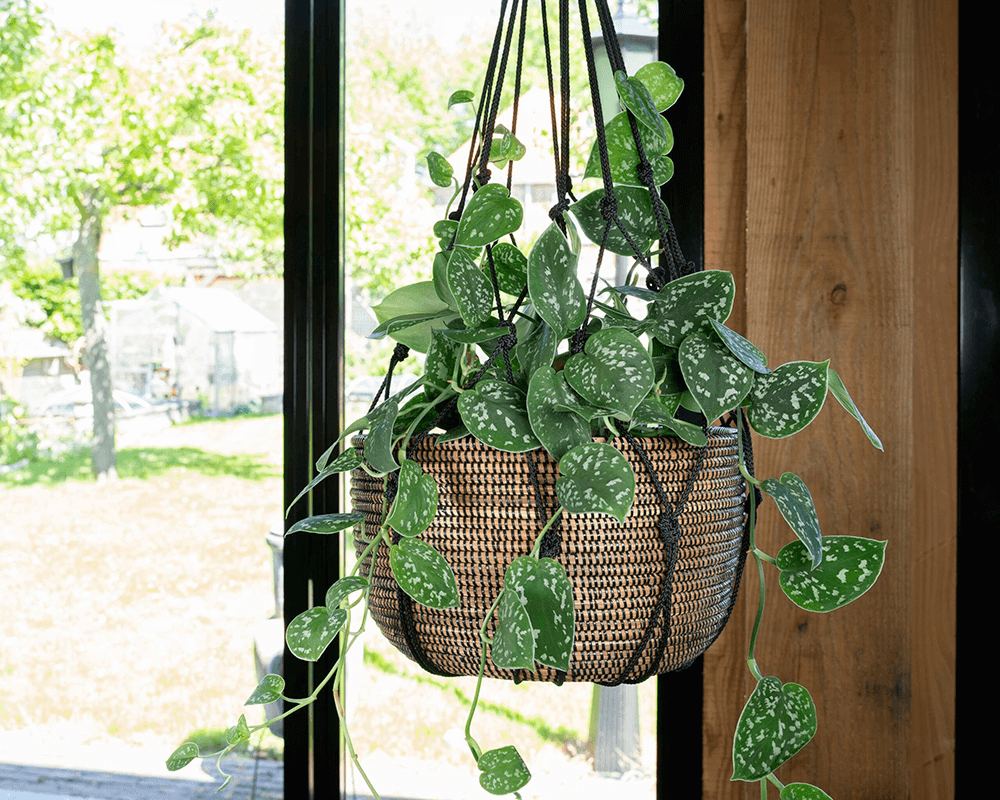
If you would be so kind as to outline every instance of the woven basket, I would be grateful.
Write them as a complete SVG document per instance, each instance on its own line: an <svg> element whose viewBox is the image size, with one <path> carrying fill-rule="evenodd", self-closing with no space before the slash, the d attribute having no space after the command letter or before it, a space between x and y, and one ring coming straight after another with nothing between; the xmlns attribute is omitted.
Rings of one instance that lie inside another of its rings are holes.
<svg viewBox="0 0 1000 800"><path fill-rule="evenodd" d="M672 582L668 639L659 659L665 617L661 612L635 664L623 675L657 609L668 570L667 553L657 525L663 511L649 474L627 441L613 441L636 472L636 499L623 525L607 515L565 513L560 523L561 551L558 557L574 588L577 637L565 680L601 683L632 682L686 666L713 642L728 618L745 557L743 546L745 483L739 472L737 432L730 428L711 428L702 468L678 519L681 532ZM360 570L372 580L368 607L386 638L405 655L442 674L477 675L480 657L479 626L501 589L505 569L514 558L528 553L547 518L558 505L555 490L557 463L543 451L514 454L497 451L469 437L439 445L429 436L408 453L438 485L439 503L436 519L421 536L444 556L456 574L460 606L438 611L403 599L390 571L387 546L376 549L373 577L368 562ZM698 449L670 436L640 440L675 506L697 461ZM352 507L367 518L355 528L355 545L359 557L383 520L384 483L359 469L352 473ZM537 665L533 675L495 668L488 656L485 675L496 678L562 681L558 671ZM544 518L539 514L527 459L534 459L547 512ZM401 614L412 614L416 640L423 653L415 657L404 632Z"/></svg>

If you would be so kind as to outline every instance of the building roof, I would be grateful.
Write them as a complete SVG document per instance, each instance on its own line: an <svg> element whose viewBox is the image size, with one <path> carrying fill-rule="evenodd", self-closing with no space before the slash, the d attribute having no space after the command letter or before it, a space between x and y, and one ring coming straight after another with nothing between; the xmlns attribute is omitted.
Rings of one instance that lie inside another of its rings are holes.
<svg viewBox="0 0 1000 800"><path fill-rule="evenodd" d="M151 293L146 297L172 302L197 317L216 332L277 332L276 325L231 292L223 289L205 288L165 287Z"/></svg>

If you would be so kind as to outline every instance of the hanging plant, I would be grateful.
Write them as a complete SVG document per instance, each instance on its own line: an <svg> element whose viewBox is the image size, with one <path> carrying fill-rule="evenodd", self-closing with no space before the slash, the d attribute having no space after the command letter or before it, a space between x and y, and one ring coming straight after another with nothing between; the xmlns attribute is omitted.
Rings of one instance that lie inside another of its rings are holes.
<svg viewBox="0 0 1000 800"><path fill-rule="evenodd" d="M249 705L285 700L284 717L309 704L331 682L350 757L377 798L353 748L341 705L346 659L371 614L389 640L431 673L479 678L464 734L486 792L518 796L531 774L513 744L484 750L471 731L483 678L631 683L690 664L721 633L735 602L747 552L757 565L761 594L746 660L757 684L742 712L733 741L733 779L778 785L782 800L815 800L829 795L805 783L783 785L773 773L810 741L816 731L816 709L806 688L762 672L755 653L765 596L765 563L777 570L780 590L802 609L823 614L854 601L872 587L882 568L885 542L822 534L810 490L794 472L761 480L754 476L751 430L766 438L786 438L809 426L831 392L880 451L882 446L828 361L787 363L772 369L762 351L726 325L736 295L733 276L721 270L696 271L684 258L658 190L673 175L671 129L662 115L679 98L684 84L668 65L654 62L627 76L606 0L596 2L623 111L603 123L585 1L579 5L597 133L584 176L601 178L601 187L577 199L569 181L567 47L561 47L562 128L552 105L557 196L549 224L526 253L516 243L524 212L509 190L513 166L526 152L515 128L495 124L518 11L513 1L504 37L498 32L478 110L468 173L460 185L442 155L428 156L428 173L439 186L454 186L458 207L433 227L440 245L430 281L399 288L375 308L380 324L373 335L398 341L384 382L367 415L352 423L316 463L317 475L289 507L320 481L351 471L354 512L313 516L293 524L285 535L334 534L353 527L358 562L326 593L325 602L292 619L285 638L293 656L315 662L337 641L340 657L308 698L289 699L279 675L267 675L247 699ZM769 496L795 536L773 557L755 546L756 514ZM392 373L412 349L426 354L422 379L392 394ZM608 250L635 260L625 285L600 285L600 263ZM589 291L579 282L580 229L599 251ZM224 753L262 727L241 718L228 734ZM187 742L167 762L177 770L202 754ZM568 0L561 0L561 41L567 42ZM451 94L448 107L475 99L465 90ZM507 183L491 183L490 165L507 171ZM645 287L633 277L645 269Z"/></svg>

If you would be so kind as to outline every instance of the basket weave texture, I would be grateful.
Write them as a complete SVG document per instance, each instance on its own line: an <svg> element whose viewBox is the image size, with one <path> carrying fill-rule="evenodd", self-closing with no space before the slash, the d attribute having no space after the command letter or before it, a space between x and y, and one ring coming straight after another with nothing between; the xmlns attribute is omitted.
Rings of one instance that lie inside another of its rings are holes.
<svg viewBox="0 0 1000 800"><path fill-rule="evenodd" d="M565 680L602 683L633 682L650 673L666 672L685 667L713 642L727 619L743 560L744 504L745 483L739 471L737 432L730 428L711 428L702 467L677 520L680 530L669 608L669 633L663 655L658 659L665 617L661 612L635 666L623 675L655 612L669 571L667 553L657 523L664 512L648 472L626 440L613 440L637 474L635 501L623 524L608 515L564 513L558 528L562 546L557 557L573 586L577 635ZM413 629L427 661L443 674L478 675L480 655L479 626L501 589L505 569L514 558L528 553L546 521L558 505L555 489L558 465L544 450L516 454L497 451L470 437L440 444L428 436L408 453L438 485L439 503L435 520L420 537L435 547L452 566L457 580L460 606L437 611L412 602ZM402 624L399 589L391 573L386 545L377 548L372 575L370 559L360 569L372 582L368 606L381 631L393 645L414 661ZM675 507L697 461L698 449L670 436L639 440ZM384 519L385 482L359 469L352 472L352 508L366 517L355 529L355 547L359 556ZM562 677L553 669L537 665L534 674L521 673L516 679L559 681ZM527 459L534 459L547 514L540 515ZM486 676L514 680L514 671L495 668L487 651ZM492 635L495 616L487 632Z"/></svg>

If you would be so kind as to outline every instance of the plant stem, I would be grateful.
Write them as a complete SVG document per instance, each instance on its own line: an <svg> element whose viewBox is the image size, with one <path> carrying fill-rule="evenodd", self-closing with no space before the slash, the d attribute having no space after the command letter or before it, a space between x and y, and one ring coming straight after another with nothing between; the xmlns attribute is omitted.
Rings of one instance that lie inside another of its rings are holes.
<svg viewBox="0 0 1000 800"><path fill-rule="evenodd" d="M465 727L465 737L474 758L478 762L482 754L482 750L471 733L471 725L477 706L485 671L486 649L488 638L486 632L489 622L499 604L503 589L502 589L485 616L479 632L481 643L481 657L476 686Z"/></svg>
<svg viewBox="0 0 1000 800"><path fill-rule="evenodd" d="M760 782L761 800L767 800L767 780L763 778Z"/></svg>
<svg viewBox="0 0 1000 800"><path fill-rule="evenodd" d="M369 789L372 793L374 800L380 800L380 796L372 784L361 765L352 743L347 726L344 709L341 701L339 688L335 688L333 692L335 703L340 721L341 728L352 762L358 770ZM342 679L337 682L342 684Z"/></svg>
<svg viewBox="0 0 1000 800"><path fill-rule="evenodd" d="M754 554L762 560L767 562L773 565L777 565L776 559L756 548L754 550Z"/></svg>
<svg viewBox="0 0 1000 800"><path fill-rule="evenodd" d="M769 773L765 778L776 786L781 790L784 788L784 784L779 780L776 777L773 773Z"/></svg>
<svg viewBox="0 0 1000 800"><path fill-rule="evenodd" d="M748 666L755 679L760 681L762 676L757 666L754 653L756 641L765 607L766 592L764 571L760 553L755 544L756 501L752 486L749 490L749 499L750 507L748 521L751 552L757 565L760 588L760 592L757 612L748 648L747 661ZM745 469L742 442L742 413L737 416L738 424L738 441L740 469L746 479L752 484L760 485Z"/></svg>
<svg viewBox="0 0 1000 800"><path fill-rule="evenodd" d="M543 538L553 524L561 514L564 509L560 505L547 522L537 537L531 550L530 555L535 558L538 558L542 541Z"/></svg>

